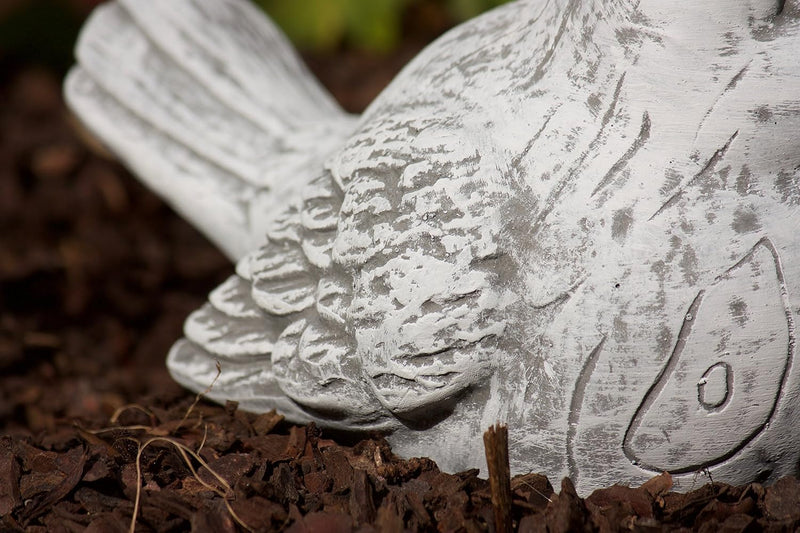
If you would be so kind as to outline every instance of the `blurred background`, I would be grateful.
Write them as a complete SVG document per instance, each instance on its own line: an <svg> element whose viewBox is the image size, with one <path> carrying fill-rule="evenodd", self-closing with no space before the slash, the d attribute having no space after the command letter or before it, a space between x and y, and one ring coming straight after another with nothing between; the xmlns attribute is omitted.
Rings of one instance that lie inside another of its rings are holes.
<svg viewBox="0 0 800 533"><path fill-rule="evenodd" d="M377 54L389 54L398 49L409 36L434 35L452 25L475 16L508 0L254 0L286 33L296 46L307 53L330 53L347 48ZM0 56L5 73L14 65L38 63L62 73L72 61L71 49L82 21L101 0L1 0L0 5Z"/></svg>
<svg viewBox="0 0 800 533"><path fill-rule="evenodd" d="M82 22L100 0L0 0L0 435L52 434L76 420L102 427L117 407L132 402L164 405L187 396L168 376L163 359L172 343L180 336L184 317L204 302L208 291L228 276L233 266L198 233L128 174L100 145L77 133L80 127L63 104L60 82L73 61L73 46ZM346 110L360 112L418 51L451 26L497 4L503 0L258 0L301 50L308 65Z"/></svg>

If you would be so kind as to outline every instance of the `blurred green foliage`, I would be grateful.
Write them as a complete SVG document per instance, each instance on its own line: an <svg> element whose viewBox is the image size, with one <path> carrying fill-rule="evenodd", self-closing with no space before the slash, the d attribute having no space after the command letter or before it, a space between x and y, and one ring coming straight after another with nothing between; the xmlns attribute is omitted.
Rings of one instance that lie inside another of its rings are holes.
<svg viewBox="0 0 800 533"><path fill-rule="evenodd" d="M460 22L509 0L253 0L266 10L297 46L306 50L331 51L342 44L375 52L389 52L397 46L402 36L404 18L411 7L436 6L436 13L443 13L454 22ZM0 0L0 75L17 65L36 63L64 73L73 61L72 51L82 19L102 0Z"/></svg>
<svg viewBox="0 0 800 533"><path fill-rule="evenodd" d="M448 0L447 4L450 11L456 20L463 21L473 17L487 10L508 2L510 0Z"/></svg>
<svg viewBox="0 0 800 533"><path fill-rule="evenodd" d="M376 52L389 52L399 43L402 30L403 16L409 6L424 0L254 0L261 5L296 45L304 49L328 50L344 42L355 47ZM460 22L509 0L438 0L455 22Z"/></svg>

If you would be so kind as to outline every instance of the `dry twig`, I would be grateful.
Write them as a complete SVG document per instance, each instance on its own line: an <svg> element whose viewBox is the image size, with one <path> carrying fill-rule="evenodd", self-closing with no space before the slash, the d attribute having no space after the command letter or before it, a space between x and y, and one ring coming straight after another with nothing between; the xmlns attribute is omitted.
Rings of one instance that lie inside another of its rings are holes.
<svg viewBox="0 0 800 533"><path fill-rule="evenodd" d="M512 498L510 480L510 470L508 458L508 431L507 426L497 424L488 429L483 436L491 490L491 497L495 521L495 530L500 533L512 532L511 508Z"/></svg>

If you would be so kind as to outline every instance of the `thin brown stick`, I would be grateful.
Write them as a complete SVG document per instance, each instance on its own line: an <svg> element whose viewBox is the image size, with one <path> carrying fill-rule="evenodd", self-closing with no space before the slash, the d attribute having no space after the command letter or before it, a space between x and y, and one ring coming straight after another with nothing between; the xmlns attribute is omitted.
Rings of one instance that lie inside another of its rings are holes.
<svg viewBox="0 0 800 533"><path fill-rule="evenodd" d="M216 374L210 385L202 392L197 394L193 402L187 410L178 425L178 428L180 428L203 397L210 393L220 376L222 370L220 361L215 361L216 370Z"/></svg>
<svg viewBox="0 0 800 533"><path fill-rule="evenodd" d="M130 410L137 410L143 413L148 416L153 424L157 416L150 410L143 406L136 404L127 404L116 409L110 418L110 422L114 424L116 423L123 412Z"/></svg>
<svg viewBox="0 0 800 533"><path fill-rule="evenodd" d="M530 489L549 502L553 502L551 501L553 500L540 491L533 485L523 480L522 483L523 484Z"/></svg>
<svg viewBox="0 0 800 533"><path fill-rule="evenodd" d="M508 456L508 430L506 425L495 424L488 429L483 435L491 492L491 498L495 521L495 530L499 533L508 533L512 532L511 507L512 497L510 481L510 470Z"/></svg>
<svg viewBox="0 0 800 533"><path fill-rule="evenodd" d="M246 531L253 531L235 512L228 501L233 495L233 489L228 482L205 462L199 454L180 442L168 437L153 437L140 444L136 458L137 485L133 512L129 528L129 533L134 533L140 507L142 487L142 471L141 464L143 451L150 445L157 442L174 446L191 472L193 477L204 487L215 493L223 499L232 518ZM204 481L200 476L190 460L190 456L209 472L219 483L222 488L216 487Z"/></svg>
<svg viewBox="0 0 800 533"><path fill-rule="evenodd" d="M124 431L151 431L153 428L149 426L135 425L130 426L116 426L101 428L93 430L88 430L81 428L79 428L83 431L92 435L101 435L105 433L117 432Z"/></svg>

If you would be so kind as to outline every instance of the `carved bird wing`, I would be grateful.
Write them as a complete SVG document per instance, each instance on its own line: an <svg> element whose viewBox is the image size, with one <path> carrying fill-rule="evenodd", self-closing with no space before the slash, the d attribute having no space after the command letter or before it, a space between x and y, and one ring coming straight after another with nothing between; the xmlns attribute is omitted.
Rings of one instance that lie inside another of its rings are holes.
<svg viewBox="0 0 800 533"><path fill-rule="evenodd" d="M305 68L283 35L249 2L230 0L118 0L97 8L83 30L76 51L78 65L70 73L65 88L67 101L91 131L104 141L128 167L235 260L263 243L263 236L270 222L314 175L322 160L351 132L355 118L344 113Z"/></svg>
<svg viewBox="0 0 800 533"><path fill-rule="evenodd" d="M239 262L236 275L211 294L208 304L188 318L185 329L186 338L175 345L167 360L172 374L185 386L200 391L215 379L217 360L223 369L209 396L218 399L236 399L247 409L278 408L294 421L315 418L328 426L390 428L402 422L424 423L438 405L446 410L459 393L487 377L503 326L499 314L504 303L496 268L501 262L492 216L496 217L488 185L479 182L479 165L467 162L449 178L417 166L419 173L407 179L430 180L429 185L410 187L419 194L404 195L395 179L398 171L378 161L374 169L364 168L346 183L337 181L327 168L304 188L299 208L289 207L268 233L268 243ZM419 203L440 213L430 218ZM473 192L462 194L461 186Z"/></svg>
<svg viewBox="0 0 800 533"><path fill-rule="evenodd" d="M525 191L531 148L563 101L575 98L573 88L556 76L543 85L540 80L564 34L564 23L573 13L554 4L513 3L459 27L424 51L373 104L356 125L324 105L318 89L305 89L317 96L302 98L290 92L287 103L274 103L285 87L308 76L291 70L268 79L279 88L254 87L248 62L280 63L254 56L253 49L269 49L261 32L280 42L278 57L289 55L272 27L252 13L247 22L239 20L245 2L160 3L155 16L132 0L111 5L93 18L79 46L80 65L68 87L74 107L110 141L135 170L177 204L195 213L193 220L238 256L253 239L237 240L244 233L233 215L267 210L266 243L238 261L237 274L210 295L209 303L186 320L185 339L176 344L167 359L172 374L185 386L202 392L214 379L218 360L223 370L209 397L236 400L252 411L277 407L295 421L315 419L344 427L390 427L401 423L426 424L430 416L447 412L463 392L484 383L511 346L524 349L524 338L503 339L509 316L517 302L521 280L512 248L521 244L504 229L511 220L523 221L554 204L561 180L540 180L538 195ZM223 57L203 46L201 34L239 42L243 37L229 35L232 16L235 28L251 28L248 45ZM557 301L577 281L566 275L552 283L531 285L536 301ZM304 126L310 131L333 131L323 148L305 154L290 142ZM115 48L140 59L124 76L114 70L121 62L107 60L105 41L126 35ZM272 187L294 195L277 210L281 196L263 188L243 170L249 161L253 169L269 165ZM252 138L285 149L254 153ZM273 137L250 134L256 118ZM173 59L161 51L173 46L182 54ZM268 129L266 124L294 124L294 129ZM117 99L106 95L101 87L119 88ZM165 180L171 171L180 174L180 180ZM499 37L487 46L485 34Z"/></svg>
<svg viewBox="0 0 800 533"><path fill-rule="evenodd" d="M208 304L187 319L184 338L170 352L168 364L176 379L191 389L202 390L215 379L217 360L223 369L210 394L213 399L237 399L244 408L259 410L277 407L294 420L316 419L329 426L387 428L401 424L427 424L432 414L447 412L462 392L483 382L494 368L504 327L503 313L514 300L505 287L514 274L503 248L500 220L509 189L497 167L509 154L495 152L483 121L492 110L480 109L466 117L461 106L470 104L421 82L448 74L452 42L429 49L369 110L341 149L333 154L267 232L267 243L238 262L237 274L212 293ZM474 27L462 26L451 38L461 41L460 53L467 57L480 51L481 39L469 37ZM515 16L509 8L491 16L482 23L502 25Z"/></svg>

